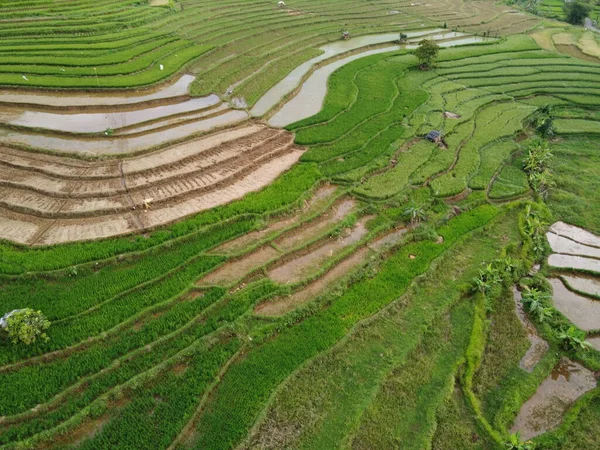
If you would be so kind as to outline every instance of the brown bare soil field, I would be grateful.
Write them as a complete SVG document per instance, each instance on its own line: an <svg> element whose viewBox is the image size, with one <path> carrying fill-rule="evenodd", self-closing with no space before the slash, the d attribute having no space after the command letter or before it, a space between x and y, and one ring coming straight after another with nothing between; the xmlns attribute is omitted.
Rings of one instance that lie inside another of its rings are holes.
<svg viewBox="0 0 600 450"><path fill-rule="evenodd" d="M287 132L273 129L261 124L248 124L240 127L226 130L140 156L117 160L90 162L5 148L0 152L0 238L30 245L43 245L102 238L134 232L142 232L180 219L184 217L231 201L267 185L296 162L303 150L293 144L293 136Z"/></svg>

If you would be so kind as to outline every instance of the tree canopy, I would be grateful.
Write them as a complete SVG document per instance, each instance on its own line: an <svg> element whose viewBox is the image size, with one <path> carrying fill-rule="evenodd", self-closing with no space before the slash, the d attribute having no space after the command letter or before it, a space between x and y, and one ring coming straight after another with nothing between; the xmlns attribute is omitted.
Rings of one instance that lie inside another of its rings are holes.
<svg viewBox="0 0 600 450"><path fill-rule="evenodd" d="M16 311L9 316L7 320L7 325L5 329L11 342L15 344L22 343L29 345L33 343L38 339L48 340L49 339L45 332L49 328L50 324L49 320L43 315L41 311L36 311L29 308Z"/></svg>
<svg viewBox="0 0 600 450"><path fill-rule="evenodd" d="M566 15L566 22L576 25L582 25L585 19L589 14L591 9L589 5L579 1L575 0L570 2L565 2L564 7Z"/></svg>
<svg viewBox="0 0 600 450"><path fill-rule="evenodd" d="M439 46L435 42L431 40L424 39L419 42L419 46L415 51L415 55L419 60L420 66L422 69L426 69L430 67L434 62L438 55L439 51Z"/></svg>

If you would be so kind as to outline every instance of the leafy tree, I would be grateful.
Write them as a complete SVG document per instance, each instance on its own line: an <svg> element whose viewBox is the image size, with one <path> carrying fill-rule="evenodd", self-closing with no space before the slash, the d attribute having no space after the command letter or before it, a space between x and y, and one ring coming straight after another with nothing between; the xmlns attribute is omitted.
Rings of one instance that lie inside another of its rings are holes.
<svg viewBox="0 0 600 450"><path fill-rule="evenodd" d="M527 173L540 172L547 168L553 156L548 145L547 141L540 139L535 139L528 147L528 153L525 162L524 168Z"/></svg>
<svg viewBox="0 0 600 450"><path fill-rule="evenodd" d="M405 33L400 33L399 36L398 42L401 43L403 43L407 41L408 37L409 36Z"/></svg>
<svg viewBox="0 0 600 450"><path fill-rule="evenodd" d="M9 316L7 320L7 325L5 329L9 338L13 344L21 343L29 345L35 342L38 338L47 341L49 339L45 332L49 328L50 323L42 313L41 311L36 311L29 308L16 311Z"/></svg>
<svg viewBox="0 0 600 450"><path fill-rule="evenodd" d="M431 40L424 39L419 42L419 46L415 51L415 55L418 59L420 64L421 69L428 69L434 62L438 55L439 51L439 46L435 42Z"/></svg>
<svg viewBox="0 0 600 450"><path fill-rule="evenodd" d="M590 14L591 8L588 4L575 0L564 3L564 9L566 17L566 22L576 25L583 25L585 18Z"/></svg>

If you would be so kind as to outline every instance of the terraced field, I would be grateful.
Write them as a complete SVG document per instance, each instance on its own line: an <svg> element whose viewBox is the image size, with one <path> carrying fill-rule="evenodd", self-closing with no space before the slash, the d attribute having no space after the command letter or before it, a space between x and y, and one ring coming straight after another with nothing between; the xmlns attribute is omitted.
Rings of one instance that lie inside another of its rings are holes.
<svg viewBox="0 0 600 450"><path fill-rule="evenodd" d="M391 0L291 0L282 8L272 1L154 1L112 0L108 2L28 0L0 4L0 314L27 307L42 311L51 323L47 341L13 345L0 327L0 449L334 449L490 450L503 448L548 449L596 448L600 433L600 309L599 143L600 65L592 53L597 37L489 1L442 0L428 3ZM433 68L421 70L413 52L423 37L437 42L441 50ZM432 130L443 132L441 143L423 137ZM340 40L341 31L349 31L352 39Z"/></svg>

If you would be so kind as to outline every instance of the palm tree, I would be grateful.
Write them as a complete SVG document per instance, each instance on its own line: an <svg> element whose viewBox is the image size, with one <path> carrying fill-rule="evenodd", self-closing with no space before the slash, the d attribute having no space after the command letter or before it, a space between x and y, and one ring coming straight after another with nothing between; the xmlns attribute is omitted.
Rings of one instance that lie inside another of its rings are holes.
<svg viewBox="0 0 600 450"><path fill-rule="evenodd" d="M418 206L411 206L406 208L404 212L404 216L409 218L411 225L415 225L426 219L426 214L424 209Z"/></svg>

